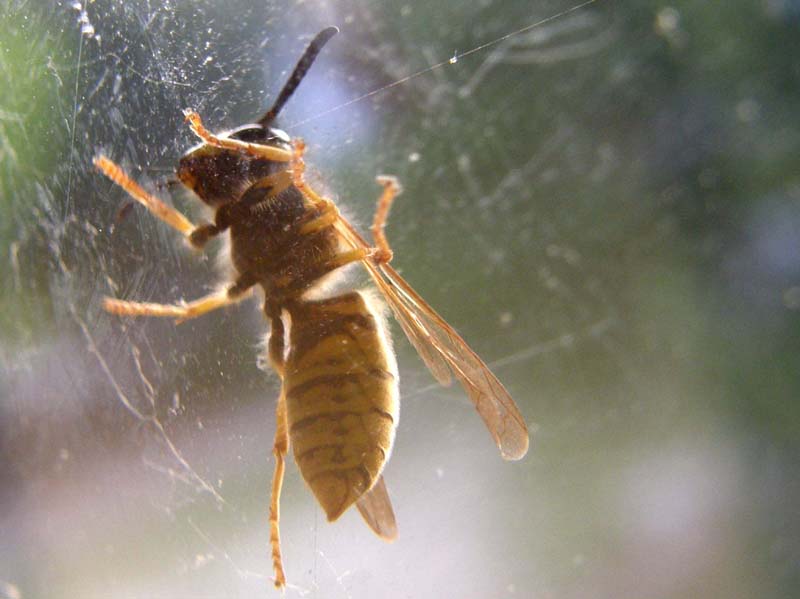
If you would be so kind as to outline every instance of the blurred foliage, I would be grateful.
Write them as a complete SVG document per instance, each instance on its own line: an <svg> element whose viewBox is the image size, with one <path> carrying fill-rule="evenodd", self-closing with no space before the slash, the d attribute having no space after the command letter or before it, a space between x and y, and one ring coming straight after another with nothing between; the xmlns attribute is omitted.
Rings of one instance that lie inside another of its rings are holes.
<svg viewBox="0 0 800 599"><path fill-rule="evenodd" d="M71 107L64 99L74 81L70 57L80 35L70 29L68 37L57 25L57 17L51 8L37 7L35 3L7 0L0 9L0 155L0 280L0 333L5 343L29 342L46 326L50 312L49 283L54 255L50 227L39 227L40 221L62 220L66 214L52 215L52 194L63 192L62 182L55 181L56 165L71 158L66 150L69 136L68 120ZM61 196L59 202L63 210L65 197Z"/></svg>

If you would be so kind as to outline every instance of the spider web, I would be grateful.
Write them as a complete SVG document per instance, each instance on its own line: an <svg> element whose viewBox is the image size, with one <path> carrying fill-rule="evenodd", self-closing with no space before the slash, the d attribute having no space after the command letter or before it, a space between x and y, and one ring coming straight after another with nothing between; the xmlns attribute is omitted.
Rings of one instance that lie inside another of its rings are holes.
<svg viewBox="0 0 800 599"><path fill-rule="evenodd" d="M184 324L110 317L100 309L103 296L165 303L200 297L225 278L223 249L197 254L138 206L126 211L124 194L92 170L91 161L100 151L121 163L136 180L196 220L208 217L190 196L167 185L178 157L196 142L183 120L183 108L194 108L215 132L252 121L268 106L312 35L331 23L341 27L281 116L288 133L306 139L311 181L338 201L356 224L369 223L378 191L374 175L391 172L405 187L386 228L400 271L462 334L508 387L532 429L532 452L518 465L503 462L461 390L438 387L394 326L401 375L402 417L386 478L399 520L400 538L391 546L374 539L355 513L328 525L289 459L282 505L283 550L291 597L566 597L640 595L682 598L692 588L710 589L709 596L778 595L797 581L790 567L799 555L790 451L750 452L752 446L792 437L796 412L769 404L756 423L735 420L751 403L738 365L771 358L770 349L725 353L762 330L775 336L796 322L798 266L784 250L796 241L797 183L771 187L770 209L741 222L757 224L744 241L712 217L723 212L728 138L758 147L786 130L782 157L798 146L788 101L759 98L755 78L728 95L697 92L693 42L720 16L678 3L545 1L409 2L230 0L226 3L100 0L95 2L5 3L0 72L10 75L8 89L0 94L2 342L0 349L0 598L45 596L216 597L272 595L267 522L277 379L258 365L265 325L255 300ZM765 30L795 16L793 3L772 3L751 20ZM744 551L762 534L775 557L768 576ZM763 385L767 396L794 388L789 363ZM731 333L721 312L749 314L754 305L759 314ZM777 256L766 279L748 261L755 256ZM737 532L726 525L749 508L757 515ZM709 61L738 64L712 43ZM706 298L695 282L705 274L714 281ZM726 279L726 263L742 268L745 278ZM790 336L766 345L791 353ZM347 282L358 287L367 280L353 271ZM739 293L748 304L725 303Z"/></svg>

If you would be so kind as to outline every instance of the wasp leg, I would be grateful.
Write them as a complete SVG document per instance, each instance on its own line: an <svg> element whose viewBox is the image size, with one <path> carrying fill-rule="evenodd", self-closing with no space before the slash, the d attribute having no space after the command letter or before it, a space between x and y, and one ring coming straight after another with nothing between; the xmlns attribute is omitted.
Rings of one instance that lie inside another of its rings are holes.
<svg viewBox="0 0 800 599"><path fill-rule="evenodd" d="M285 457L289 448L289 441L285 391L282 380L281 390L276 409L276 428L273 449L275 460L275 467L273 475L269 515L270 531L270 540L274 573L274 584L276 588L282 588L286 582L282 561L279 524L280 518L280 499L285 469ZM279 313L271 315L271 327L269 343L269 358L273 367L283 380L284 370L284 325Z"/></svg>
<svg viewBox="0 0 800 599"><path fill-rule="evenodd" d="M227 228L227 224L222 225L218 222L214 224L204 223L196 226L183 215L143 189L116 164L105 156L101 155L94 159L95 166L114 182L121 187L132 197L143 205L155 216L184 235L193 247L200 249L212 238Z"/></svg>
<svg viewBox="0 0 800 599"><path fill-rule="evenodd" d="M375 248L359 248L343 252L326 262L324 268L325 272L328 272L337 269L353 262L359 261L374 257L376 250Z"/></svg>
<svg viewBox="0 0 800 599"><path fill-rule="evenodd" d="M205 128L199 115L191 109L184 110L186 120L188 121L193 132L208 145L231 150L243 152L252 156L278 162L289 162L292 158L292 153L277 147L245 142L238 140L226 138L221 138L213 134Z"/></svg>
<svg viewBox="0 0 800 599"><path fill-rule="evenodd" d="M123 316L137 316L168 317L175 318L178 324L186 320L195 318L214 310L237 302L248 296L255 282L243 275L232 285L226 289L213 293L188 303L184 302L176 304L164 304L118 300L113 298L105 297L103 303L103 308L108 312Z"/></svg>
<svg viewBox="0 0 800 599"><path fill-rule="evenodd" d="M263 202L280 194L291 185L291 177L289 173L285 171L282 171L265 176L251 185L242 195L238 202L227 204L219 209L229 206L231 210L252 209Z"/></svg>
<svg viewBox="0 0 800 599"><path fill-rule="evenodd" d="M304 180L305 166L303 156L306 150L305 142L298 137L293 140L293 149L291 163L292 181L295 187L319 209L323 210L334 205L332 201L317 194Z"/></svg>
<svg viewBox="0 0 800 599"><path fill-rule="evenodd" d="M329 200L323 200L326 202L322 205L320 213L312 213L312 218L303 223L299 229L299 234L311 234L333 225L339 218L339 212L334 203Z"/></svg>
<svg viewBox="0 0 800 599"><path fill-rule="evenodd" d="M230 227L231 217L231 212L235 209L236 203L229 203L221 206L216 209L214 219L214 223L203 223L195 227L193 231L188 236L188 240L193 247L200 249L212 238L226 230Z"/></svg>
<svg viewBox="0 0 800 599"><path fill-rule="evenodd" d="M282 588L286 583L282 560L279 523L280 517L280 499L285 469L285 457L288 451L289 444L285 397L283 389L278 400L276 412L276 429L273 450L275 458L275 467L273 475L269 518L270 526L270 541L272 552L273 567L275 575L274 584L276 588Z"/></svg>
<svg viewBox="0 0 800 599"><path fill-rule="evenodd" d="M387 239L384 231L391 206L395 198L402 192L402 188L398 181L395 177L383 175L376 178L376 181L385 188L378 201L373 223L371 231L377 251L373 258L377 263L389 263L392 259L393 253Z"/></svg>
<svg viewBox="0 0 800 599"><path fill-rule="evenodd" d="M188 238L193 234L197 227L183 215L143 189L116 164L105 156L101 155L94 159L94 165L110 179L125 190L130 196L143 205L155 216Z"/></svg>
<svg viewBox="0 0 800 599"><path fill-rule="evenodd" d="M381 176L376 179L385 189L379 199L372 228L375 247L369 248L360 248L342 254L330 262L331 270L352 262L369 258L377 264L386 264L392 260L393 253L384 232L384 229L392 202L403 190L397 179L390 176ZM305 143L297 137L293 142L294 149L291 168L293 185L320 210L321 214L301 227L300 233L315 232L327 226L335 224L341 217L334 203L313 190L304 180L305 164L303 158L306 148Z"/></svg>

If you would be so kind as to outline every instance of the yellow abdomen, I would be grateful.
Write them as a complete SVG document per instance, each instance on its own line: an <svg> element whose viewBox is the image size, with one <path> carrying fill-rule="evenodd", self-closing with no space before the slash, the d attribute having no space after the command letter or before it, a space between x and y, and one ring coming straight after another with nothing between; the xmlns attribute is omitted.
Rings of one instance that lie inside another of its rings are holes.
<svg viewBox="0 0 800 599"><path fill-rule="evenodd" d="M290 440L298 468L332 522L376 483L391 450L399 413L396 361L383 330L382 320L360 292L352 292L333 298L293 303L288 309L291 317L289 354L287 358L284 379Z"/></svg>

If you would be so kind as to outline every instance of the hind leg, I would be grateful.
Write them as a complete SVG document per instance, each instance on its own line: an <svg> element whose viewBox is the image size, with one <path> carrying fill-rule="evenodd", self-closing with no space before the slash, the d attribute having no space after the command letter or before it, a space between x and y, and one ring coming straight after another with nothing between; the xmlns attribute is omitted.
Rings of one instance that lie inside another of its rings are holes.
<svg viewBox="0 0 800 599"><path fill-rule="evenodd" d="M272 485L269 520L270 524L270 540L274 573L274 583L277 589L283 587L286 583L285 573L283 568L280 541L279 521L280 517L280 499L285 469L285 459L289 445L285 394L282 388L278 401L276 412L276 429L273 450L275 458L275 467L272 481Z"/></svg>
<svg viewBox="0 0 800 599"><path fill-rule="evenodd" d="M283 383L285 336L283 323L280 314L271 316L271 329L269 343L269 358L272 366L281 378L281 390L276 409L276 426L273 450L275 462L272 485L269 517L270 529L270 540L274 573L274 583L276 588L281 588L285 586L286 580L282 562L279 525L280 515L280 499L285 469L285 457L288 451L289 443L285 391Z"/></svg>

